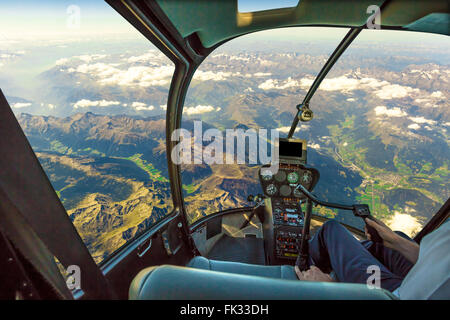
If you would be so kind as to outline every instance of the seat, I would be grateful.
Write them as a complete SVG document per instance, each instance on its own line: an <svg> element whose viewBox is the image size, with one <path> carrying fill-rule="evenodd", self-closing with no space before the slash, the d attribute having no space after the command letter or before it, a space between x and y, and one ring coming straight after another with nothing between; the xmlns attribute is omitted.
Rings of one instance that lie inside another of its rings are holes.
<svg viewBox="0 0 450 320"><path fill-rule="evenodd" d="M265 276L254 276L167 265L150 267L140 271L131 284L129 291L129 298L133 300L264 300L325 300L335 299L346 300L387 300L396 298L389 292L382 289L369 289L365 284L358 284L302 281L270 278Z"/></svg>
<svg viewBox="0 0 450 320"><path fill-rule="evenodd" d="M221 272L238 274L256 276L281 279L298 280L294 270L294 267L286 265L274 266L266 266L235 262L213 260L200 256L196 256L186 265L187 267Z"/></svg>

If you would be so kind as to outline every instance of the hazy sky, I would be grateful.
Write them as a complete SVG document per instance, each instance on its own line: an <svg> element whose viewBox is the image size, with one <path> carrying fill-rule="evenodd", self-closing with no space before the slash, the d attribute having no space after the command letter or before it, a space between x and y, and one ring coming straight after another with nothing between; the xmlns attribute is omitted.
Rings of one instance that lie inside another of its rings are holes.
<svg viewBox="0 0 450 320"><path fill-rule="evenodd" d="M98 0L43 0L39 1L33 0L18 0L0 4L0 35L8 37L25 37L28 35L35 35L41 37L50 37L70 35L79 35L97 33L125 33L134 34L135 29L104 1Z"/></svg>
<svg viewBox="0 0 450 320"><path fill-rule="evenodd" d="M250 12L257 11L274 9L279 8L293 7L297 6L299 0L280 0L276 1L272 0L238 0L238 11L243 12Z"/></svg>

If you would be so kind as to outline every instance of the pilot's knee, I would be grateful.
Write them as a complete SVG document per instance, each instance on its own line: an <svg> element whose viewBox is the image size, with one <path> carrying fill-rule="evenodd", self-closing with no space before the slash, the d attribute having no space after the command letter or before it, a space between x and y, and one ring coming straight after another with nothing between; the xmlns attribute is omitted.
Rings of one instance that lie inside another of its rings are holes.
<svg viewBox="0 0 450 320"><path fill-rule="evenodd" d="M338 221L334 220L329 220L323 224L322 227L324 230L325 231L330 231L342 228L342 226Z"/></svg>

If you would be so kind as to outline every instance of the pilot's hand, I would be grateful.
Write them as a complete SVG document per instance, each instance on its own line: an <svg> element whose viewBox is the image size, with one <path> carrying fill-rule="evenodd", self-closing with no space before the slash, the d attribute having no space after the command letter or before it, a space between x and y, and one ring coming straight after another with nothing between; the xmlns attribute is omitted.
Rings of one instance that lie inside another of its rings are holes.
<svg viewBox="0 0 450 320"><path fill-rule="evenodd" d="M297 267L299 266L295 266L295 271L299 280L306 281L328 282L332 282L334 281L329 274L323 273L319 268L315 266L311 266L310 269L307 270L303 272Z"/></svg>
<svg viewBox="0 0 450 320"><path fill-rule="evenodd" d="M419 254L419 244L412 240L405 239L393 231L388 227L382 223L376 223L380 220L373 221L369 219L365 219L366 223L374 228L375 228L379 235L383 240L384 246L388 247L401 253L408 260L414 264L417 262ZM369 240L371 235L368 235ZM368 233L366 229L366 236Z"/></svg>
<svg viewBox="0 0 450 320"><path fill-rule="evenodd" d="M372 220L367 218L366 217L365 221L367 224L375 229L379 235L383 240L383 244L384 246L389 248L394 249L396 248L398 243L401 238L399 235L394 232L385 224L381 221L377 219ZM370 240L372 240L366 226L365 227L365 231L366 237Z"/></svg>

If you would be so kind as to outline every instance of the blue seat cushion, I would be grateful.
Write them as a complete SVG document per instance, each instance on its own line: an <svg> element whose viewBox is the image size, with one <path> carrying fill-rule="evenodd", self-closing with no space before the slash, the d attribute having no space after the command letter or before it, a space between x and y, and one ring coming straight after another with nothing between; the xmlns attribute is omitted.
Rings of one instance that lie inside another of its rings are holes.
<svg viewBox="0 0 450 320"><path fill-rule="evenodd" d="M187 267L208 270L221 272L238 274L280 279L297 280L297 277L293 266L284 265L274 266L269 266L257 265L235 262L211 260L201 256L195 256L187 265Z"/></svg>

